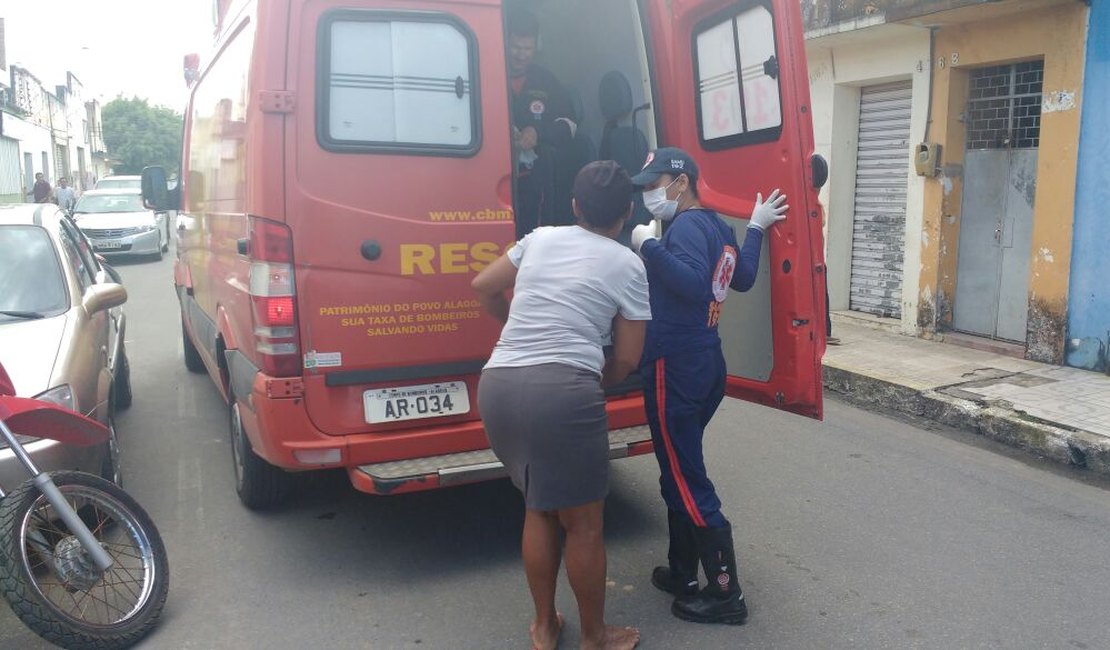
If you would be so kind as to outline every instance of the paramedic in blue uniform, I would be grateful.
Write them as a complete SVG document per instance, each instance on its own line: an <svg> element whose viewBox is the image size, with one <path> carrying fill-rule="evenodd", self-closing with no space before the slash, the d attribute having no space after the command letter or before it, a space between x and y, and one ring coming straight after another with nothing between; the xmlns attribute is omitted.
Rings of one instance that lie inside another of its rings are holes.
<svg viewBox="0 0 1110 650"><path fill-rule="evenodd" d="M738 578L731 526L705 468L702 443L704 431L724 397L726 368L717 329L722 307L730 289L745 292L755 284L764 231L786 217L785 197L775 190L765 203L759 194L742 246L738 245L735 231L714 212L701 206L697 190L698 168L688 153L674 147L655 150L632 183L644 190L645 207L665 225L662 237L657 240L653 224L637 226L632 233L632 246L642 257L648 274L652 320L648 325L640 373L644 380L645 406L661 474L661 493L668 509L669 536L668 566L655 568L651 581L657 588L676 595L671 611L680 618L694 622L742 624L748 613ZM699 591L698 571L699 558L709 584Z"/></svg>
<svg viewBox="0 0 1110 650"><path fill-rule="evenodd" d="M557 203L555 196L556 149L570 142L577 128L571 117L573 113L568 94L552 72L533 62L538 47L539 23L534 14L522 9L510 13L508 21L508 57L512 97L515 166L517 181L515 211L518 237L522 237L540 225L570 225L574 216L554 214Z"/></svg>

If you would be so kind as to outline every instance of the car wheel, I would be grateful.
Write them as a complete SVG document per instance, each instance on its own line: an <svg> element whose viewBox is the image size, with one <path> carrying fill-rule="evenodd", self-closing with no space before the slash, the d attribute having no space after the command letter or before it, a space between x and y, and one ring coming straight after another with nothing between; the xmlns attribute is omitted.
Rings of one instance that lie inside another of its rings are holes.
<svg viewBox="0 0 1110 650"><path fill-rule="evenodd" d="M182 332L184 359L185 365L190 372L199 373L205 372L206 368L199 352L189 337L183 321L182 322Z"/></svg>
<svg viewBox="0 0 1110 650"><path fill-rule="evenodd" d="M122 488L122 476L118 438L115 426L115 421L114 414L110 414L108 424L107 424L110 434L106 447L106 455L101 465L100 476Z"/></svg>
<svg viewBox="0 0 1110 650"><path fill-rule="evenodd" d="M253 452L248 438L243 428L240 413L240 407L233 393L229 393L230 404L229 411L229 425L237 493L241 502L248 508L254 510L265 509L280 505L288 494L292 484L293 476L283 470L270 464Z"/></svg>
<svg viewBox="0 0 1110 650"><path fill-rule="evenodd" d="M117 375L114 380L113 392L114 396L114 407L120 409L125 409L131 406L133 399L129 361L125 350L120 350L121 359L119 369Z"/></svg>

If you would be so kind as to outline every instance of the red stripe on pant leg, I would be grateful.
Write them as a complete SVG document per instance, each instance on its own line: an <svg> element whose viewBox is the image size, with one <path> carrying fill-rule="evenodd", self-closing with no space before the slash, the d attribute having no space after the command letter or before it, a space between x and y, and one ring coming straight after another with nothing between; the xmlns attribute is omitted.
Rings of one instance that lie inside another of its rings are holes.
<svg viewBox="0 0 1110 650"><path fill-rule="evenodd" d="M661 434L673 477L688 514L697 527L703 528L707 527L705 522L696 504L683 474L673 446L666 419L665 366L665 360L661 358L656 361L656 395Z"/></svg>

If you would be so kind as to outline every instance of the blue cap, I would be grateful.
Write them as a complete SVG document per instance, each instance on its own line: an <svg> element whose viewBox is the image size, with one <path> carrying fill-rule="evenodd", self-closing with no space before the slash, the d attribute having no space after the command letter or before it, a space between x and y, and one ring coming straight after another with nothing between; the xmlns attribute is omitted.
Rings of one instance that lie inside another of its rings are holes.
<svg viewBox="0 0 1110 650"><path fill-rule="evenodd" d="M692 157L681 149L673 147L666 147L650 152L642 170L631 179L633 184L638 187L644 187L656 181L661 175L668 174L676 177L681 174L686 174L692 181L696 181L699 175L698 169Z"/></svg>

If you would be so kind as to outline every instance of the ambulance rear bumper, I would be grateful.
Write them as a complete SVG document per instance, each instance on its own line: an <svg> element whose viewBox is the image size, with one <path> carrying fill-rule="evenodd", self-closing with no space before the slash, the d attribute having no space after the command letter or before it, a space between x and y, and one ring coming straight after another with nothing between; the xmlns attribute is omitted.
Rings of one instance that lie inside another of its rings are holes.
<svg viewBox="0 0 1110 650"><path fill-rule="evenodd" d="M392 494L452 486L500 478L507 476L507 470L490 449L363 465L348 470L352 485L361 491L377 494ZM609 459L617 459L647 453L652 450L650 429L645 425L609 431Z"/></svg>

